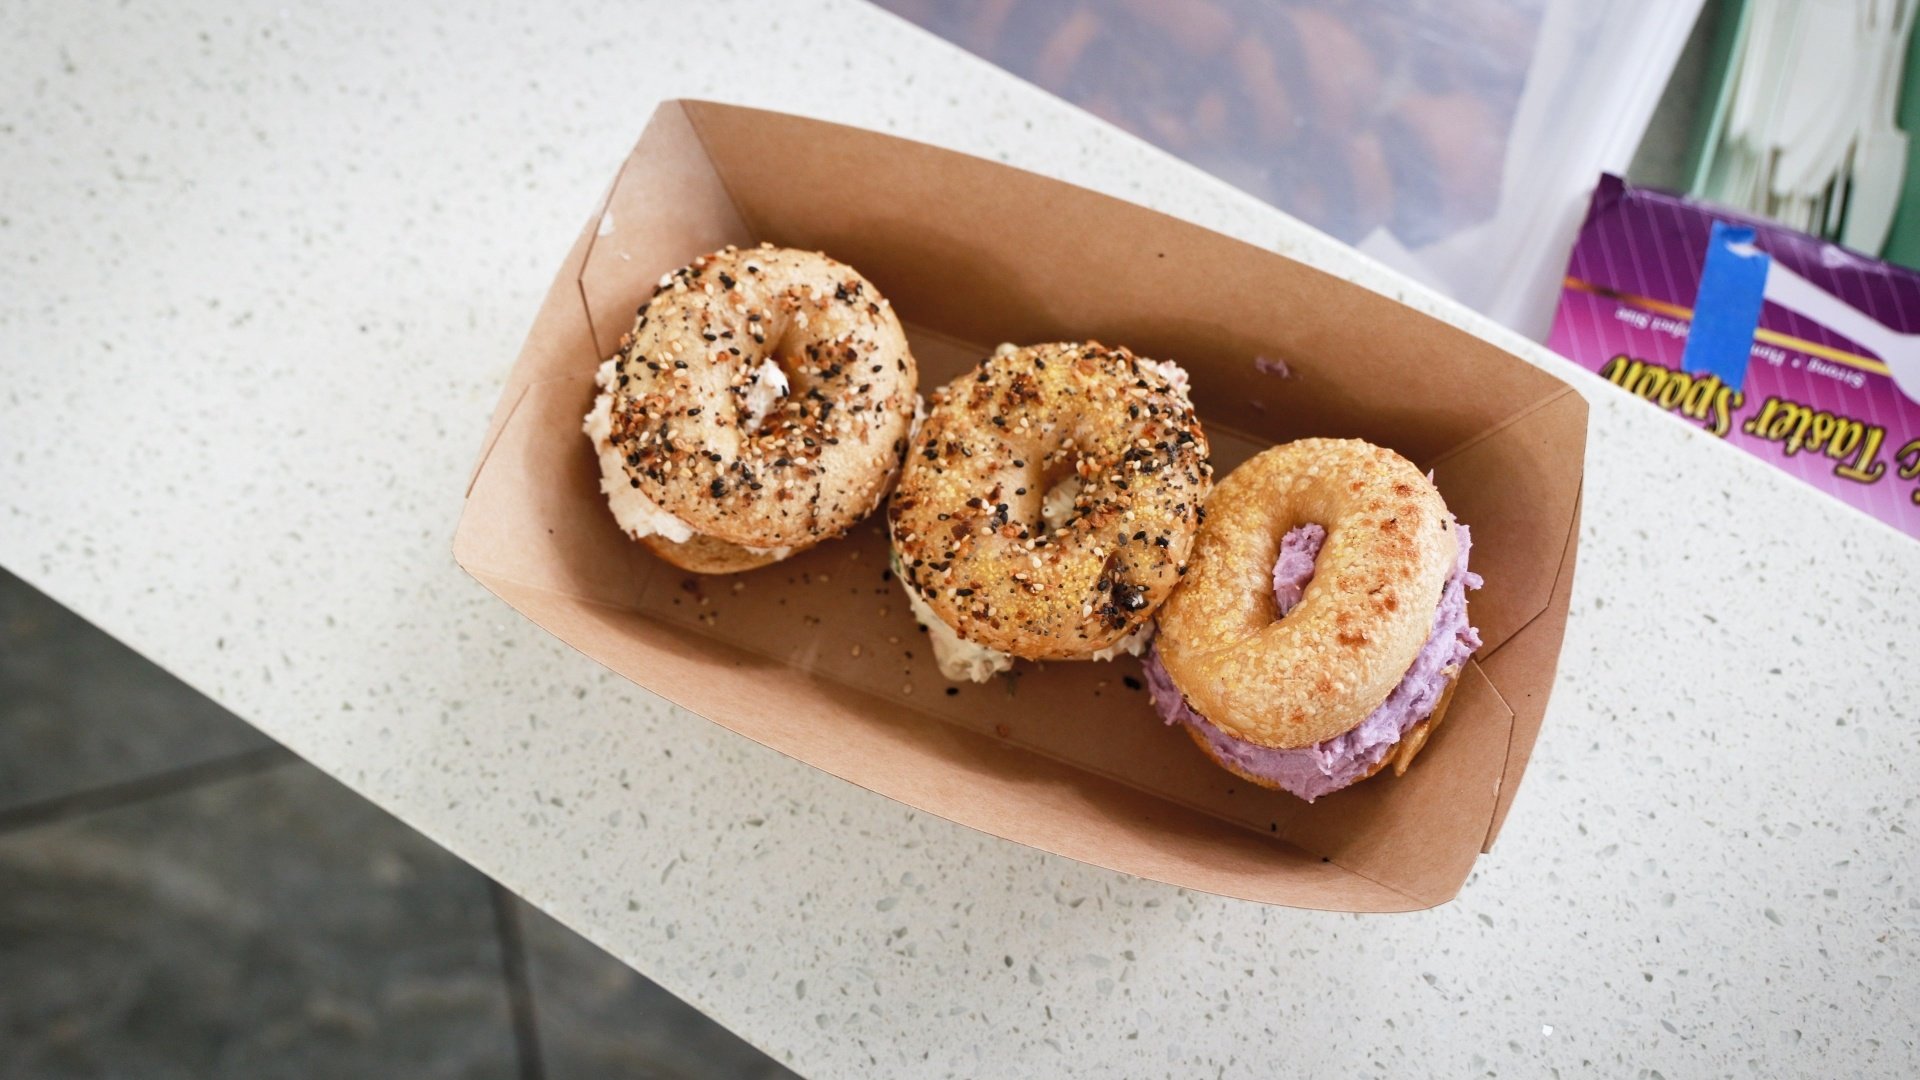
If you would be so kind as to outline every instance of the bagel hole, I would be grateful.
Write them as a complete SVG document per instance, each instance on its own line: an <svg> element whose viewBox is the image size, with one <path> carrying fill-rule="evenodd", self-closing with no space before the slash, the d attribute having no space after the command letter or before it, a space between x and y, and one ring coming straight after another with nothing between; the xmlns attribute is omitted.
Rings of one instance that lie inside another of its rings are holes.
<svg viewBox="0 0 1920 1080"><path fill-rule="evenodd" d="M1317 572L1317 561L1327 536L1327 530L1316 522L1302 522L1284 531L1277 546L1275 561L1270 570L1277 620L1283 620L1298 606Z"/></svg>
<svg viewBox="0 0 1920 1080"><path fill-rule="evenodd" d="M1041 494L1038 513L1040 527L1047 532L1063 528L1077 516L1075 500L1083 488L1083 484L1074 467L1076 458L1065 454L1062 458L1039 471L1036 487Z"/></svg>
<svg viewBox="0 0 1920 1080"><path fill-rule="evenodd" d="M817 323L812 329L805 327L785 313L775 310L763 325L766 329L766 340L762 348L764 357L754 368L757 377L769 362L777 367L785 384L785 389L772 404L769 416L775 414L787 403L817 388L824 393L831 393L833 388L824 381L818 366L809 366L808 351L810 346L825 346L830 343L820 336L820 327Z"/></svg>
<svg viewBox="0 0 1920 1080"><path fill-rule="evenodd" d="M777 412L790 395L793 384L793 363L775 352L771 352L750 371L750 378L744 398L745 414L742 423L743 430L755 433Z"/></svg>

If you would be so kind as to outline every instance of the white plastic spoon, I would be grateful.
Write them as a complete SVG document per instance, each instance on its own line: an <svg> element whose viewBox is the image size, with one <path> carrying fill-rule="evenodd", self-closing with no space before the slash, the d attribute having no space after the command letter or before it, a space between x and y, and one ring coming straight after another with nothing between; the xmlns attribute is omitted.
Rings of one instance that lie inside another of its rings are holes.
<svg viewBox="0 0 1920 1080"><path fill-rule="evenodd" d="M1879 357L1886 366L1895 385L1910 400L1920 404L1920 334L1907 334L1893 330L1837 297L1789 270L1776 259L1770 261L1764 292L1765 299L1796 312L1865 347ZM1744 254L1754 250L1748 245L1737 245L1735 249Z"/></svg>

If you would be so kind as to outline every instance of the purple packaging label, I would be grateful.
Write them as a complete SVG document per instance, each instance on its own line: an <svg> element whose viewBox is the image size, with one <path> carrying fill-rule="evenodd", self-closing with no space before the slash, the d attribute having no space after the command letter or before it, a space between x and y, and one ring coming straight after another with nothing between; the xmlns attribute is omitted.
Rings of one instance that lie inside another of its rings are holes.
<svg viewBox="0 0 1920 1080"><path fill-rule="evenodd" d="M1683 365L1715 222L1752 229L1752 246L1776 264L1897 334L1920 333L1920 273L1872 259L1791 229L1665 193L1633 188L1608 175L1598 187L1574 248L1548 344L1551 348L1620 387L1905 532L1920 538L1920 405L1895 385L1881 356L1817 321L1769 299L1762 307L1743 382L1736 383L1710 371L1688 372Z"/></svg>

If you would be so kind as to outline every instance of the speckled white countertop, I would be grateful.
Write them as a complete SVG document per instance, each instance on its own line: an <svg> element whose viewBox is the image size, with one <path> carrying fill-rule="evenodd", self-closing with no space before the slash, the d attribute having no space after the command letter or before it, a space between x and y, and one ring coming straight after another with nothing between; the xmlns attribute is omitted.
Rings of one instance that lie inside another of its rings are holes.
<svg viewBox="0 0 1920 1080"><path fill-rule="evenodd" d="M792 762L635 690L525 622L453 567L448 542L488 410L553 269L658 98L706 95L859 123L1004 159L1145 203L1356 277L1518 348L1486 324L1416 293L1284 217L879 12L849 4L584 6L531 16L487 5L440 2L339 7L10 4L0 78L0 561L780 1058L813 1075L1415 1075L1911 1075L1920 1070L1920 867L1914 762L1920 753L1920 546L1583 375L1594 409L1582 554L1560 681L1531 770L1501 840L1454 903L1419 915L1361 917L1258 907L1134 880L1010 845L913 812Z"/></svg>

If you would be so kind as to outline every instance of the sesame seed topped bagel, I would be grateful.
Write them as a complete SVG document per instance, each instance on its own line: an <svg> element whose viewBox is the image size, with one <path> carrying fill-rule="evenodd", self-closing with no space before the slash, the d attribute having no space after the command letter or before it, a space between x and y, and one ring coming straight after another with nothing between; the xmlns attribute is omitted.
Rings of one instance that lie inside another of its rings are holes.
<svg viewBox="0 0 1920 1080"><path fill-rule="evenodd" d="M912 598L967 645L1029 659L1081 658L1113 647L1142 630L1183 574L1212 481L1207 442L1188 397L1183 370L1090 341L1001 348L978 367L934 392L925 421L915 435L888 513L899 573Z"/></svg>
<svg viewBox="0 0 1920 1080"><path fill-rule="evenodd" d="M726 572L766 563L844 532L879 504L898 470L915 409L917 372L904 333L889 304L859 272L822 254L764 246L753 249L724 248L664 277L598 378L602 392L585 424L602 463L602 488L623 528L663 557L697 572Z"/></svg>
<svg viewBox="0 0 1920 1080"><path fill-rule="evenodd" d="M1213 492L1185 581L1159 613L1158 659L1193 709L1226 734L1266 748L1306 748L1347 732L1374 713L1402 681L1435 630L1436 611L1461 551L1459 532L1438 491L1416 466L1392 451L1357 440L1308 439L1273 447L1236 468ZM1298 603L1280 619L1272 576L1284 534L1311 523L1324 526L1325 538Z"/></svg>

